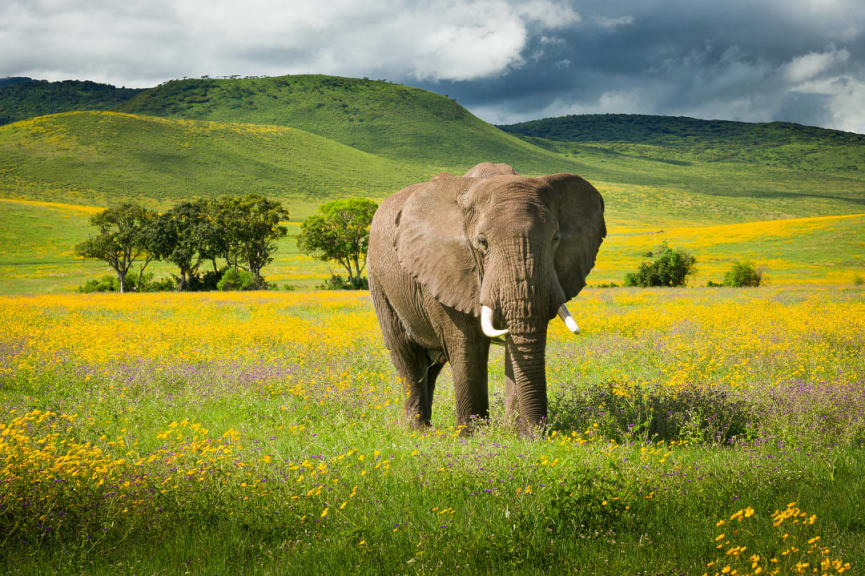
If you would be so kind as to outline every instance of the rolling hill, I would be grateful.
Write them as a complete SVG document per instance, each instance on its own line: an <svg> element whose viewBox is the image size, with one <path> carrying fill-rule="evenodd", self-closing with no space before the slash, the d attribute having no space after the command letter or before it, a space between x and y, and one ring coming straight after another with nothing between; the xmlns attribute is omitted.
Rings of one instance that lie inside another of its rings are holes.
<svg viewBox="0 0 865 576"><path fill-rule="evenodd" d="M291 126L322 136L363 151L396 160L428 165L434 173L441 170L464 171L477 163L493 159L511 164L524 173L547 173L567 170L572 165L555 154L508 134L481 120L450 98L424 90L382 81L315 75L300 75L267 78L192 80L172 81L141 93L119 106L117 110L130 113L189 119Z"/></svg>
<svg viewBox="0 0 865 576"><path fill-rule="evenodd" d="M0 125L41 115L77 110L105 110L113 108L142 91L139 89L118 88L112 85L93 82L72 80L53 82L22 77L0 78Z"/></svg>
<svg viewBox="0 0 865 576"><path fill-rule="evenodd" d="M379 157L295 128L248 124L193 121L94 111L47 115L0 127L0 196L103 206L129 199L159 208L186 198L255 192L284 199L296 217L304 217L313 206L334 195L384 196L413 179L422 179L426 173L420 167Z"/></svg>
<svg viewBox="0 0 865 576"><path fill-rule="evenodd" d="M865 135L801 125L787 122L754 123L661 116L625 114L592 114L548 118L498 127L503 130L548 148L559 150L568 148L543 141L576 143L584 146L602 144L605 150L640 156L666 159L672 163L693 160L712 162L738 162L837 174L842 173L861 177L865 172Z"/></svg>

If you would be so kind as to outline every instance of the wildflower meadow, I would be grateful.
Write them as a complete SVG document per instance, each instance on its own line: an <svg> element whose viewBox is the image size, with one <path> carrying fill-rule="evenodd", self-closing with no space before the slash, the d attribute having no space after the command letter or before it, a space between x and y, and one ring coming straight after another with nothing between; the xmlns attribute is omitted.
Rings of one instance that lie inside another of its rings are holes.
<svg viewBox="0 0 865 576"><path fill-rule="evenodd" d="M330 292L0 296L0 566L8 574L68 570L90 573L443 573L572 572L598 574L856 574L865 569L865 354L865 291L853 286L736 289L588 289L570 304L584 331L578 338L551 323L547 361L551 418L545 436L522 440L502 422L502 351L496 347L490 359L491 418L468 436L454 425L453 392L447 368L436 391L432 429L412 430L400 420L403 395L382 342L367 293Z"/></svg>

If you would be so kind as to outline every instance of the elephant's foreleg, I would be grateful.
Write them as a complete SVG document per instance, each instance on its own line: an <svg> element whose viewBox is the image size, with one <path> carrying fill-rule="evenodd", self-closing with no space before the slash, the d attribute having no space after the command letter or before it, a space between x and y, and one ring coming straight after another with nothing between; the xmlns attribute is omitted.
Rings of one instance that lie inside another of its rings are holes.
<svg viewBox="0 0 865 576"><path fill-rule="evenodd" d="M452 369L455 393L457 420L458 425L469 427L478 419L487 419L489 415L488 383L487 364L489 351L487 346L466 343L455 350L449 350L449 360Z"/></svg>
<svg viewBox="0 0 865 576"><path fill-rule="evenodd" d="M372 277L370 277L370 291L386 345L390 352L392 360L403 383L405 398L403 409L406 418L411 425L416 426L429 425L431 412L431 392L428 388L428 368L431 363L425 349L410 340L402 323L387 299Z"/></svg>

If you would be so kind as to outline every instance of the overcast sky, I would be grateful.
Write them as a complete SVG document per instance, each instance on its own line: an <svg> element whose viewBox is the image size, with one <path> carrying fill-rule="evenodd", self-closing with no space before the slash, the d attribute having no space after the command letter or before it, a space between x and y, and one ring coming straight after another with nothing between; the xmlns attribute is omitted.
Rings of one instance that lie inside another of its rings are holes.
<svg viewBox="0 0 865 576"><path fill-rule="evenodd" d="M865 0L608 0L604 1L506 0L412 2L395 0L0 0L0 76L27 76L44 79L88 79L141 88L179 77L321 73L386 79L446 93L488 121L503 123L574 113L648 113L752 121L786 120L865 133Z"/></svg>

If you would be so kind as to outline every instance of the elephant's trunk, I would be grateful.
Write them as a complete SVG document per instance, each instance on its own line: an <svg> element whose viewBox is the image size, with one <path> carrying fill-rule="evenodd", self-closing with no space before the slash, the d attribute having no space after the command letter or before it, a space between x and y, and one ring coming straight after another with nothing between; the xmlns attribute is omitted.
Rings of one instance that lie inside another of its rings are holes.
<svg viewBox="0 0 865 576"><path fill-rule="evenodd" d="M516 416L521 433L528 435L534 434L540 426L544 426L547 416L547 386L545 368L545 352L548 324L551 314L548 303L543 291L538 291L533 298L518 298L501 304L501 313L509 332L507 337L506 370L507 386L511 389L505 392L510 398L508 409L510 417Z"/></svg>
<svg viewBox="0 0 865 576"><path fill-rule="evenodd" d="M517 238L501 252L501 265L498 269L506 272L497 276L487 275L481 290L481 303L495 309L499 326L488 327L508 330L506 349L506 390L508 416L517 418L522 433L529 434L545 423L547 416L547 387L545 369L545 349L548 323L565 300L553 270L552 253L543 251L541 244L529 242L529 238Z"/></svg>
<svg viewBox="0 0 865 576"><path fill-rule="evenodd" d="M516 406L510 406L511 416L516 416L521 432L530 435L545 424L547 416L547 387L545 369L546 330L532 335L512 335L508 338L506 360L506 376L511 381L506 384L513 388L508 393L511 397L510 402Z"/></svg>

